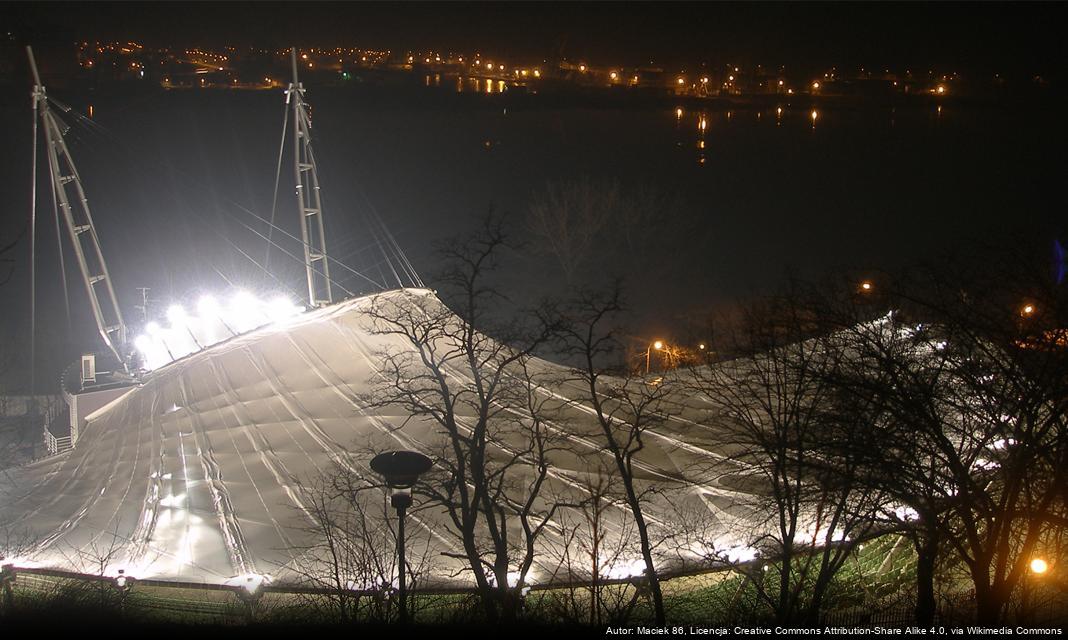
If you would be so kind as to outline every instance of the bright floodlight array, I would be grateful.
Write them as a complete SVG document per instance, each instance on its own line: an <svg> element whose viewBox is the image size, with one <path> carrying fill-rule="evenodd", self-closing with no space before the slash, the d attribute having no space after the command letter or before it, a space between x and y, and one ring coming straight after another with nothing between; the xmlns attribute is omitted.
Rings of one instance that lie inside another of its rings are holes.
<svg viewBox="0 0 1068 640"><path fill-rule="evenodd" d="M175 304L168 308L166 315L167 328L152 320L145 325L143 334L137 337L134 344L143 359L142 365L144 369L151 370L222 341L265 325L281 321L302 313L305 309L283 296L277 296L265 302L247 291L236 291L225 305L209 294L204 296L197 303L196 315L190 315L181 305Z"/></svg>

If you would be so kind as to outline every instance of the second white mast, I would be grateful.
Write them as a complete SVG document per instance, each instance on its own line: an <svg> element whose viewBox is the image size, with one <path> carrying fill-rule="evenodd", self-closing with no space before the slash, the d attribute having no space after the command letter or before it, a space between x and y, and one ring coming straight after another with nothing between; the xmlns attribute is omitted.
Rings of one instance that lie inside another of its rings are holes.
<svg viewBox="0 0 1068 640"><path fill-rule="evenodd" d="M322 210L320 189L310 132L310 120L303 98L304 89L299 81L297 52L295 46L291 51L293 79L286 93L287 103L291 105L294 123L293 130L294 165L295 185L307 276L309 304L314 307L328 305L333 302Z"/></svg>

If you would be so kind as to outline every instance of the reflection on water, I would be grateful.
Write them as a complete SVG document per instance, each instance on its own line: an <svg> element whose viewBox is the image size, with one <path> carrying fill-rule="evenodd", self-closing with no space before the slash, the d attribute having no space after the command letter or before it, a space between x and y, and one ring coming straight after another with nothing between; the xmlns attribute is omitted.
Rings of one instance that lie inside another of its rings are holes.
<svg viewBox="0 0 1068 640"><path fill-rule="evenodd" d="M460 76L445 76L445 81L451 83L456 93L473 93L500 94L504 93L509 89L509 85L506 81L492 78L465 77ZM443 79L439 73L432 76L426 75L426 86L442 86Z"/></svg>
<svg viewBox="0 0 1068 640"><path fill-rule="evenodd" d="M765 121L768 127L782 127L786 130L780 135L788 135L788 131L803 127L812 131L826 127L850 127L855 113L848 110L834 111L810 106L793 109L781 105L750 109L734 107L713 111L701 111L693 116L694 134L687 133L688 125L682 127L682 120L686 112L682 106L676 107L664 113L669 117L673 116L675 124L674 133L675 146L694 150L697 163L702 165L706 163L706 152L712 148L705 140L716 131L725 132L729 127L762 126ZM886 121L891 128L895 126L897 113L896 106L879 112L889 117ZM943 117L943 105L934 105L935 121L940 122Z"/></svg>

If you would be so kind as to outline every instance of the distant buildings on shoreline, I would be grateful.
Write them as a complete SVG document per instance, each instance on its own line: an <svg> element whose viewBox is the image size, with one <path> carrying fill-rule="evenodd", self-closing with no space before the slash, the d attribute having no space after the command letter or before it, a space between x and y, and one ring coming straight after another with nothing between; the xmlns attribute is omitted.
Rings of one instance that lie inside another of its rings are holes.
<svg viewBox="0 0 1068 640"><path fill-rule="evenodd" d="M409 76L428 85L447 86L455 82L457 91L496 93L517 89L533 92L556 89L599 90L694 98L722 98L735 99L802 96L849 99L999 97L1020 89L1019 84L1010 90L1000 75L978 78L926 69L840 69L834 66L818 74L798 74L783 67L746 66L735 64L700 64L682 68L652 63L638 66L610 65L592 61L564 59L514 60L495 56L433 51L394 51L351 47L317 48L299 48L299 65L302 75L319 84L341 85ZM75 42L75 58L67 68L62 59L54 59L44 73L65 79L95 83L139 82L169 89L274 89L287 87L291 74L289 50L281 49L225 47L219 50L151 48L132 42ZM1037 76L1030 79L1028 89L1039 91L1049 88L1046 79Z"/></svg>

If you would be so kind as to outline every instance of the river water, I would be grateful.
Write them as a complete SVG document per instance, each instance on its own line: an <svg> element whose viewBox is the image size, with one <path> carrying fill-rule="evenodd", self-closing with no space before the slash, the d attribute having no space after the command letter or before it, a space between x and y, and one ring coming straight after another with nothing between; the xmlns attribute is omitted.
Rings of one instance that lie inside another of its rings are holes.
<svg viewBox="0 0 1068 640"><path fill-rule="evenodd" d="M490 209L502 214L514 239L526 243L506 255L504 282L519 299L566 292L581 284L623 274L646 331L671 330L678 319L773 289L790 276L894 268L960 249L977 239L1033 242L1037 251L1064 235L1065 126L1058 106L1040 104L970 105L951 100L887 106L831 106L802 99L753 107L654 100L480 91L456 79L403 86L308 87L331 255L378 281L390 279L364 223L372 208L384 221L427 281L438 266L433 248L456 234L467 234ZM120 297L129 309L140 300L135 287L150 287L159 313L172 301L231 286L302 291L302 266L282 252L300 253L299 246L284 237L271 259L275 276L267 277L246 256L263 260L265 225L240 207L269 218L284 108L282 91L121 91L101 89L52 93L77 113L70 136ZM573 259L570 275L548 251L547 241L528 231L530 203L549 201L549 190L582 190L601 196L614 190L618 202L640 204L637 218L612 218ZM7 103L4 139L14 151L6 160L4 186L19 217L28 206L30 114L27 100ZM45 310L61 310L48 191L41 191L46 223L40 253ZM283 164L275 211L278 225L295 234L297 227L289 159ZM360 277L334 269L340 283L357 294L370 287ZM26 297L24 269L5 293L18 305ZM88 326L83 302L75 296L75 325Z"/></svg>

